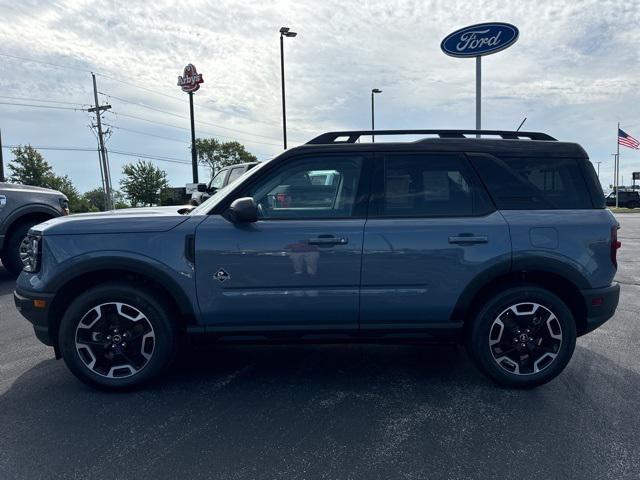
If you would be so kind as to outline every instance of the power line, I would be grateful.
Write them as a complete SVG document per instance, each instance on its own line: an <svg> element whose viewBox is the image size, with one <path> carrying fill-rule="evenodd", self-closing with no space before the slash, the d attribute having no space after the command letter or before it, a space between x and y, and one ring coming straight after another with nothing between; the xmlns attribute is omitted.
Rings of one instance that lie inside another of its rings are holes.
<svg viewBox="0 0 640 480"><path fill-rule="evenodd" d="M148 136L164 140L171 141L187 145L190 143L186 140L182 140L178 139L155 134L132 129L113 125L107 123L103 124L111 128L121 130L132 133L142 135ZM250 153L267 157L271 158L274 154L263 152L251 151Z"/></svg>
<svg viewBox="0 0 640 480"><path fill-rule="evenodd" d="M126 81L101 73L96 73L96 75L136 88L158 95L178 101L184 102L183 98L173 95L168 94L134 83ZM200 106L200 107L226 115L232 117L236 117L253 122L269 125L275 127L279 127L279 125L274 122L270 122L256 119L246 116L235 114L231 114L223 110L212 107L205 104Z"/></svg>
<svg viewBox="0 0 640 480"><path fill-rule="evenodd" d="M158 95L178 101L185 101L177 96L168 94L131 82L119 79L103 73L94 71L93 72L98 76ZM51 62L47 62L30 58L0 52L0 56L39 64L69 70L80 71L88 73L92 73L92 70L75 67L67 66ZM237 117L251 122L260 123L276 127L281 126L276 123L252 118L244 115L235 114L231 114L223 110L215 108L205 104L200 107L223 114L230 117ZM311 131L302 129L289 129L295 131L311 133Z"/></svg>
<svg viewBox="0 0 640 480"><path fill-rule="evenodd" d="M111 111L114 115L138 120L161 125L182 130L189 131L189 128L182 127L164 122L159 121L133 115L127 114ZM232 137L218 134L218 133L203 131L203 133L216 137L226 138L233 140L241 140L249 143L269 145L273 146L280 147L280 144L265 142L249 139L238 137Z"/></svg>
<svg viewBox="0 0 640 480"><path fill-rule="evenodd" d="M50 62L46 62L29 58L8 54L0 52L0 56L2 56L19 60L31 62L58 68L84 72L91 73L91 70L84 69L77 67L72 67L54 63Z"/></svg>
<svg viewBox="0 0 640 480"><path fill-rule="evenodd" d="M0 95L0 98L10 99L13 100L30 101L50 103L68 105L88 106L90 104L84 103L62 101L39 99L24 97L14 97L10 96Z"/></svg>
<svg viewBox="0 0 640 480"><path fill-rule="evenodd" d="M88 152L97 151L97 148L83 147L69 147L47 146L35 146L26 144L24 145L3 145L2 148L4 149L8 149L21 148L28 145L35 149L40 150L52 150L73 151L79 151Z"/></svg>
<svg viewBox="0 0 640 480"><path fill-rule="evenodd" d="M189 164L192 163L175 157L171 157L148 154L132 152L127 152L116 150L107 150L111 154L115 154L119 155L164 161L172 163L178 163ZM32 146L32 148L39 150L66 151L89 152L97 152L98 148L76 147L48 146ZM12 149L21 147L21 145L3 145L2 149Z"/></svg>
<svg viewBox="0 0 640 480"><path fill-rule="evenodd" d="M142 135L148 136L156 138L175 142L180 143L186 145L189 143L185 140L177 139L163 136L155 134L127 128L113 125L105 123L105 125L111 128L121 130L132 133Z"/></svg>
<svg viewBox="0 0 640 480"><path fill-rule="evenodd" d="M85 109L80 108L66 107L46 105L31 104L23 103L0 102L0 104L5 105L20 106L25 107L40 108L53 109L62 110L85 111Z"/></svg>
<svg viewBox="0 0 640 480"><path fill-rule="evenodd" d="M102 92L99 93L108 97L114 99L133 105L148 109L183 119L189 120L189 117L164 110L145 104L124 99L120 97ZM267 139L274 140L274 137L253 133L245 130L230 128L217 124L200 120L198 120L198 123L230 131Z"/></svg>
<svg viewBox="0 0 640 480"><path fill-rule="evenodd" d="M109 154L114 154L126 156L157 160L162 161L173 163L186 164L190 165L192 161L187 161L173 157L158 156L149 154L145 154L132 152L125 152L116 150L108 150Z"/></svg>

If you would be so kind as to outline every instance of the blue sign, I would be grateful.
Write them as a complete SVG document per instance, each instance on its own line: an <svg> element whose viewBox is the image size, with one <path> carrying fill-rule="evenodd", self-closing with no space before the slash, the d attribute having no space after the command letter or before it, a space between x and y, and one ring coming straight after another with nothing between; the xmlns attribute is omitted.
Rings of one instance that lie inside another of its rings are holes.
<svg viewBox="0 0 640 480"><path fill-rule="evenodd" d="M510 24L497 22L493 23L486 23L469 26L456 31L447 36L441 43L441 48L446 55L457 57L476 57L495 53L507 48L517 41L519 34L518 28Z"/></svg>

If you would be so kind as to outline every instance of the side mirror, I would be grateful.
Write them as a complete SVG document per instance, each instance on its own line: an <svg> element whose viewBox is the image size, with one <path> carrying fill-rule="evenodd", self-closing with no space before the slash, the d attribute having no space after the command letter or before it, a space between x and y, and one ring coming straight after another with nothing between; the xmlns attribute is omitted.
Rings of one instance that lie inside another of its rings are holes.
<svg viewBox="0 0 640 480"><path fill-rule="evenodd" d="M200 192L206 192L207 190L207 185L203 183L198 183L197 186L197 191Z"/></svg>
<svg viewBox="0 0 640 480"><path fill-rule="evenodd" d="M256 222L258 219L258 211L256 203L252 197L242 197L244 198L239 198L233 201L229 209L232 221L239 223L247 223Z"/></svg>

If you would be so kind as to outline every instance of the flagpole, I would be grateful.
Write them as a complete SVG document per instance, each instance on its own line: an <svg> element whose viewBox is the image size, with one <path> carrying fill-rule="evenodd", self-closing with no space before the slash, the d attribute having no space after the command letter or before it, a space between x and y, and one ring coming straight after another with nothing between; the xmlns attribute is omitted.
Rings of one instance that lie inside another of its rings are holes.
<svg viewBox="0 0 640 480"><path fill-rule="evenodd" d="M620 123L618 122L616 135L617 149L616 159L615 166L615 178L616 208L620 207L619 206L619 176L620 154L619 142L620 128Z"/></svg>

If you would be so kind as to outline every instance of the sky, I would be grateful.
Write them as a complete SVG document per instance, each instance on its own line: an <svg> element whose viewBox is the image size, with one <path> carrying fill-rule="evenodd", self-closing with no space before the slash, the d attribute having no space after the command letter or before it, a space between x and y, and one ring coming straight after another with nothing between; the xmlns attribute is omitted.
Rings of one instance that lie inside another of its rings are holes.
<svg viewBox="0 0 640 480"><path fill-rule="evenodd" d="M606 189L612 182L617 123L630 134L640 139L640 0L460 1L349 1L227 1L74 1L0 0L0 125L3 146L31 144L39 147L85 149L89 151L41 149L58 175L68 175L81 192L100 186L100 172L91 115L82 110L93 104L91 72L96 72L100 103L113 106L102 118L110 133L107 143L113 184L118 187L122 166L144 155L167 172L171 186L182 186L191 181L188 96L176 85L186 63L193 63L205 80L195 97L196 135L241 142L262 161L282 152L279 28L286 25L299 35L284 39L288 136L290 147L303 143L325 131L370 128L370 89L384 90L376 96L376 129L475 128L475 60L447 57L440 49L440 42L448 33L471 24L491 21L510 22L520 29L519 41L508 49L483 58L482 128L515 130L525 116L524 130L543 131L561 140L579 142L600 166L601 180ZM640 171L640 151L621 147L621 173L629 185L632 171ZM200 167L200 180L208 178L207 168ZM13 156L4 149L5 165Z"/></svg>

